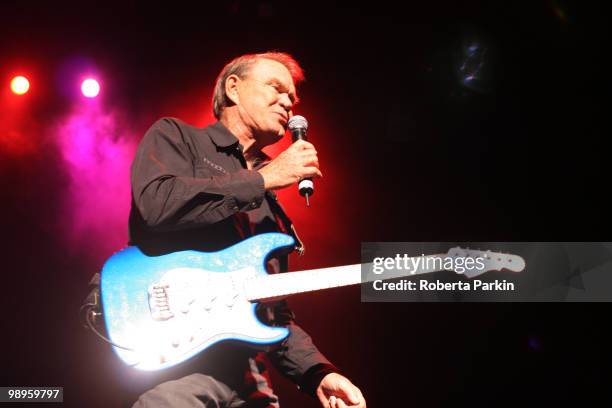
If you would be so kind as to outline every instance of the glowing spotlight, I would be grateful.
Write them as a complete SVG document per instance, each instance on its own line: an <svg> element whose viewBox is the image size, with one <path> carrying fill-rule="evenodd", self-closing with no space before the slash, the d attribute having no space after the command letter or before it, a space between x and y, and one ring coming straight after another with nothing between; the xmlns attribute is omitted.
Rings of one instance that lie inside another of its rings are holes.
<svg viewBox="0 0 612 408"><path fill-rule="evenodd" d="M92 98L96 97L99 93L100 89L100 85L99 84L95 79L90 78L85 80L84 80L81 86L81 90L84 96L89 97L87 98Z"/></svg>
<svg viewBox="0 0 612 408"><path fill-rule="evenodd" d="M18 95L22 95L28 92L30 84L29 83L28 79L22 76L17 76L12 79L10 86L11 86L11 88L12 92Z"/></svg>

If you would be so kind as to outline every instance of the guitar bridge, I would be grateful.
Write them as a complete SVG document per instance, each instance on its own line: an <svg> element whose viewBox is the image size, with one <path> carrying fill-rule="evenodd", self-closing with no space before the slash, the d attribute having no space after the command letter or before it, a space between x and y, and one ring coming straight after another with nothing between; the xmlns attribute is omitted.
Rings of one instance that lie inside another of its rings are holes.
<svg viewBox="0 0 612 408"><path fill-rule="evenodd" d="M162 321L168 320L174 316L170 308L168 293L169 284L152 284L148 290L149 296L149 304L152 318L155 320Z"/></svg>

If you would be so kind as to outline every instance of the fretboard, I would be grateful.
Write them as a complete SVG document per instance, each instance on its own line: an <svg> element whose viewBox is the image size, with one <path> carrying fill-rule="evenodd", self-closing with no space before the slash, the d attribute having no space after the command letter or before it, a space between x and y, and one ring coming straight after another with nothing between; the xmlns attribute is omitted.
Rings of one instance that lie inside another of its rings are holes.
<svg viewBox="0 0 612 408"><path fill-rule="evenodd" d="M255 277L246 281L246 290L248 301L258 301L275 298L284 297L295 294L358 284L380 280L385 280L439 271L443 269L435 268L436 262L421 262L417 270L391 269L379 274L372 273L372 264L363 264L365 276L362 280L362 264L356 264L350 265L268 275ZM435 254L417 258L438 258L446 256L446 254ZM430 266L429 270L426 266Z"/></svg>

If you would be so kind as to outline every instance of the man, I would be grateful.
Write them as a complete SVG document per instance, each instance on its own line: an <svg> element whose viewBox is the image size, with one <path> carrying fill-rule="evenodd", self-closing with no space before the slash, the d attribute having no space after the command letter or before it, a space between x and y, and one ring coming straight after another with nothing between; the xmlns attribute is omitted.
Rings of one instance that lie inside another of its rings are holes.
<svg viewBox="0 0 612 408"><path fill-rule="evenodd" d="M303 79L302 69L292 57L282 52L240 56L227 64L218 77L213 95L213 110L218 122L203 129L192 127L176 119L166 118L156 122L142 139L132 167L132 210L130 216L130 240L148 254L158 254L189 249L212 251L224 248L255 234L276 231L291 233L297 239L291 222L278 203L273 191L293 185L304 177L322 177L315 147L306 141L296 142L272 161L262 152L262 148L277 142L284 136L293 107L298 101L295 85ZM177 380L165 382L142 395L135 407L168 406L193 407L225 406L232 407L279 407L278 400L269 386L269 379L261 354L247 346L222 342L180 367L180 373L170 372ZM258 314L267 324L288 326L290 334L285 340L267 350L267 358L303 391L317 397L324 407L365 407L365 401L359 389L346 378L319 352L308 335L295 323L293 314L283 300L274 303L259 305ZM286 270L287 254L277 254L267 265L269 274Z"/></svg>

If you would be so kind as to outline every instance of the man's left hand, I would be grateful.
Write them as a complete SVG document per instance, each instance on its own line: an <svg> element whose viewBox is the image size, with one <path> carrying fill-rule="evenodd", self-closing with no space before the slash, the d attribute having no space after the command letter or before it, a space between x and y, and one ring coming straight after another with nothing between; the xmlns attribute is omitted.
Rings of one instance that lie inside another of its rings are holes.
<svg viewBox="0 0 612 408"><path fill-rule="evenodd" d="M323 378L316 391L316 395L324 408L365 408L366 404L365 400L360 390L345 377L336 373L330 373Z"/></svg>

